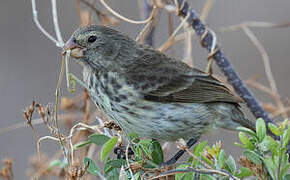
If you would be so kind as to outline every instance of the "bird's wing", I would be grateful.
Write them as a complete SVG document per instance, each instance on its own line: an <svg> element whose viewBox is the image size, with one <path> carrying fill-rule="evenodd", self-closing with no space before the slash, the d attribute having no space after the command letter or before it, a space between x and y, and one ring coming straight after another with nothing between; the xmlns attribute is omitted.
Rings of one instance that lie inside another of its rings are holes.
<svg viewBox="0 0 290 180"><path fill-rule="evenodd" d="M160 53L156 53L156 51L152 49L153 53L147 52L142 56L138 56L138 64L127 73L129 84L133 84L144 96L145 100L164 102L198 103L221 102L241 103L242 101L240 98L232 94L230 90L222 83L212 76L196 69L190 67L182 62L168 57Z"/></svg>

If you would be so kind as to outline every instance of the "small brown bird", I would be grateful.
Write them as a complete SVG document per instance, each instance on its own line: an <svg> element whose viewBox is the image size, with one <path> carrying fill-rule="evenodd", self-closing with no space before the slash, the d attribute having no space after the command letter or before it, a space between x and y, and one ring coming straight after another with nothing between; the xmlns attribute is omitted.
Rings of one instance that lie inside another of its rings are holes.
<svg viewBox="0 0 290 180"><path fill-rule="evenodd" d="M199 70L190 67L179 60L167 56L159 51L147 46L139 44L135 41L127 36L115 30L103 26L93 25L76 30L66 44L64 50L71 49L71 54L83 67L83 79L86 84L91 97L97 106L104 110L126 133L133 132L137 133L142 137L149 137L159 140L174 141L180 138L188 139L190 138L199 139L202 134L211 129L217 127L234 130L239 126L244 126L254 130L254 123L246 119L240 109L239 105L242 101L238 97L234 96L226 86L212 76Z"/></svg>

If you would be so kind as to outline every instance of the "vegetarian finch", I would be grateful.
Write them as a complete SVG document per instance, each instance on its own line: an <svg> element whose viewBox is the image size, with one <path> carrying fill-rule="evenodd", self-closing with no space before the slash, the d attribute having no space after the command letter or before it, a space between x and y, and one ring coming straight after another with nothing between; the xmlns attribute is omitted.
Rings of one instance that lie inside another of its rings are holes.
<svg viewBox="0 0 290 180"><path fill-rule="evenodd" d="M71 56L83 66L83 80L86 85L92 100L100 108L116 122L122 129L125 133L136 132L142 137L149 137L159 140L174 141L180 138L187 139L191 138L198 140L202 134L213 128L222 128L234 130L239 126L244 126L251 129L255 128L254 123L245 118L240 109L239 103L243 101L231 93L229 89L222 83L212 76L197 69L191 67L177 59L169 57L159 51L147 46L138 43L129 37L115 30L102 26L94 25L81 28L75 31L64 47L64 51L71 50Z"/></svg>

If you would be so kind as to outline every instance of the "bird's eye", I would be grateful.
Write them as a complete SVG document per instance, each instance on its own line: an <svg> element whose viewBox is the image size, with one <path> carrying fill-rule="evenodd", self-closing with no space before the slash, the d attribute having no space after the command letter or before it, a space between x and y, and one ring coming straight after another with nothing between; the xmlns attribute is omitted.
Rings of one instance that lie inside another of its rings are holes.
<svg viewBox="0 0 290 180"><path fill-rule="evenodd" d="M95 42L97 38L96 36L91 36L88 38L88 42L91 43Z"/></svg>

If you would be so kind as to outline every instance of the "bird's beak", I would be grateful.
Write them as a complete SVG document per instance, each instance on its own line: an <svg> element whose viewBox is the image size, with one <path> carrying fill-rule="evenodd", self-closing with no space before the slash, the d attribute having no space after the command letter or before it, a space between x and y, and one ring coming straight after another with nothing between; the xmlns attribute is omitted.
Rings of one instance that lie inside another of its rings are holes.
<svg viewBox="0 0 290 180"><path fill-rule="evenodd" d="M71 51L70 55L75 58L80 58L84 56L84 53L85 49L86 48L82 47L75 42L73 37L71 37L65 44L64 48L63 49L62 55L63 53L63 55L66 54L67 50L71 50Z"/></svg>

